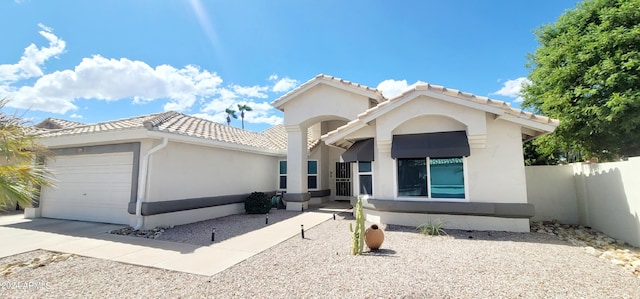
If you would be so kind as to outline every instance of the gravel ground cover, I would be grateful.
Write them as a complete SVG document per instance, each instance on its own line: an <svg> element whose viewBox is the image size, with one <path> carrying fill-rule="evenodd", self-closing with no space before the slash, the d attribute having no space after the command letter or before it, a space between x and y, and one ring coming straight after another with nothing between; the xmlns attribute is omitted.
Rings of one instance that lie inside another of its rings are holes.
<svg viewBox="0 0 640 299"><path fill-rule="evenodd" d="M210 240L212 228L216 228L215 241L218 243L233 237L239 235L265 227L266 214L237 214L198 222L190 224L177 226L166 230L155 239L207 246L211 244ZM277 210L273 209L268 215L268 224L270 225L296 216L301 213L296 211Z"/></svg>
<svg viewBox="0 0 640 299"><path fill-rule="evenodd" d="M640 298L640 280L629 271L604 259L589 254L581 247L575 246L554 236L540 233L518 233L447 230L448 236L431 237L417 233L413 228L390 226L385 229L385 240L381 250L357 256L349 255L350 236L349 225L354 219L348 215L340 214L337 220L329 220L305 232L305 239L296 236L214 276L208 277L135 266L109 261L37 251L0 259L0 271L11 267L10 274L0 274L0 298L118 297L199 298L204 297L227 298L551 298ZM229 221L225 230L231 231L238 223Z"/></svg>

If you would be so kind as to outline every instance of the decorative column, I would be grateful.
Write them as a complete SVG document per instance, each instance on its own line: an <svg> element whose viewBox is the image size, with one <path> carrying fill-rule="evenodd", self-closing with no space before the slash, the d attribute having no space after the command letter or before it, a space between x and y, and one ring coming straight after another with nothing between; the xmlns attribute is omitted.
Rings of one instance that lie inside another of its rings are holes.
<svg viewBox="0 0 640 299"><path fill-rule="evenodd" d="M284 200L287 202L286 209L299 211L308 208L308 202L310 199L310 194L307 187L307 163L308 159L307 150L307 128L294 125L285 127L288 137L287 168L287 191L284 195Z"/></svg>
<svg viewBox="0 0 640 299"><path fill-rule="evenodd" d="M394 159L391 158L391 140L386 140L376 139L376 152L375 161L376 169L374 169L374 197L377 199L393 199L395 196L394 188L396 180L394 169Z"/></svg>

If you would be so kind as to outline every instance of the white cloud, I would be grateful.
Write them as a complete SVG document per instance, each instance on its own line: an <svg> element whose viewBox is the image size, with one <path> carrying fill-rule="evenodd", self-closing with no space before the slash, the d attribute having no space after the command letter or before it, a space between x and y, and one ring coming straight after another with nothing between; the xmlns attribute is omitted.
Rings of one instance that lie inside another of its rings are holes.
<svg viewBox="0 0 640 299"><path fill-rule="evenodd" d="M257 103L252 101L250 102L238 102L227 99L216 99L207 104L202 113L192 114L194 116L214 121L220 123L226 124L226 113L224 112L227 108L231 108L237 111L237 104L245 104L251 107L252 111L245 112L245 123L277 125L283 123L283 118L272 114L274 108L269 103L265 102ZM239 112L238 117L240 118Z"/></svg>
<svg viewBox="0 0 640 299"><path fill-rule="evenodd" d="M515 98L515 102L523 102L523 97L522 99L521 94L522 88L527 84L531 84L530 80L525 77L521 77L519 78L505 81L502 88L496 92L490 93L493 95L499 95L508 97Z"/></svg>
<svg viewBox="0 0 640 299"><path fill-rule="evenodd" d="M252 102L247 103L243 103L249 105L253 110L249 112L245 112L245 123L251 123L258 124L263 123L271 125L277 125L283 123L283 118L272 114L271 112L274 108L267 102L258 103Z"/></svg>
<svg viewBox="0 0 640 299"><path fill-rule="evenodd" d="M51 28L41 25L40 34L49 41L49 47L39 48L33 44L26 48L19 62L15 64L0 65L0 94L5 95L12 99L7 105L12 107L64 114L79 109L73 102L78 99L113 101L130 100L134 103L143 104L152 101L163 101L165 110L187 111L195 107L201 113L194 115L221 122L225 120L224 109L231 107L236 108L237 103L248 103L253 109L244 120L249 123L279 124L283 119L273 114L277 111L266 102L255 101L269 98L269 86L256 86L223 85L223 80L217 73L201 69L193 64L180 68L167 65L151 66L144 62L126 58L114 59L96 55L82 59L80 63L71 69L64 69L45 74L41 68L48 59L64 52L65 42L53 34ZM80 114L73 113L70 118L82 118ZM293 79L285 78L277 82L276 86L285 79L295 83ZM277 79L277 74L269 77Z"/></svg>
<svg viewBox="0 0 640 299"><path fill-rule="evenodd" d="M75 114L72 114L68 117L72 118L77 119L81 119L84 117L81 115L77 114L73 113Z"/></svg>
<svg viewBox="0 0 640 299"><path fill-rule="evenodd" d="M263 92L268 91L268 86L257 86L246 87L235 85L232 86L234 92L240 96L242 96L252 98L268 98L268 95Z"/></svg>
<svg viewBox="0 0 640 299"><path fill-rule="evenodd" d="M403 92L409 87L406 80L397 80L389 79L383 81L378 84L377 89L381 91L383 95L387 98L391 98Z"/></svg>
<svg viewBox="0 0 640 299"><path fill-rule="evenodd" d="M269 76L268 79L270 81L275 81L279 78L277 74L273 74Z"/></svg>
<svg viewBox="0 0 640 299"><path fill-rule="evenodd" d="M272 91L275 92L286 92L294 88L298 83L298 81L287 77L285 77L281 79L273 86ZM277 79L277 74L275 78Z"/></svg>
<svg viewBox="0 0 640 299"><path fill-rule="evenodd" d="M49 59L63 53L66 46L65 40L60 39L52 33L52 29L41 24L38 25L42 30L38 32L49 41L49 46L38 48L34 43L26 47L19 62L15 64L6 64L0 65L0 84L4 81L12 82L18 80L42 76L43 72L40 67Z"/></svg>
<svg viewBox="0 0 640 299"><path fill-rule="evenodd" d="M15 90L12 94L13 100L11 105L20 108L28 108L58 113L64 113L78 108L73 104L74 99L96 99L110 101L114 101L131 98L137 103L161 99L169 99L164 110L173 110L184 111L193 106L197 98L214 96L217 92L222 80L217 74L191 66L178 69L168 65L161 65L154 68L141 61L133 61L125 58L117 59L108 59L98 55L89 58L85 58L72 70L62 70L41 76L32 86L23 86Z"/></svg>

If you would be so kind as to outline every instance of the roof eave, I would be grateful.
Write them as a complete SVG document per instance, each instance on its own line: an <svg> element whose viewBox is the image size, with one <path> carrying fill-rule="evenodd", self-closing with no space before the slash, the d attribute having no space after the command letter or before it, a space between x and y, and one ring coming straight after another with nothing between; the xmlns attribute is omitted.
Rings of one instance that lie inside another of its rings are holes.
<svg viewBox="0 0 640 299"><path fill-rule="evenodd" d="M207 138L171 132L156 130L152 131L147 131L147 136L154 138L159 138L166 137L170 140L186 143L198 145L214 147L252 153L274 156L280 156L287 153L286 151L261 148L239 144Z"/></svg>
<svg viewBox="0 0 640 299"><path fill-rule="evenodd" d="M300 86L288 93L270 103L275 108L281 111L285 111L283 107L287 102L314 87L320 84L323 84L370 98L374 99L379 103L385 99L380 92L374 89L357 84L354 87L354 83L333 77L329 77L321 74L302 84Z"/></svg>

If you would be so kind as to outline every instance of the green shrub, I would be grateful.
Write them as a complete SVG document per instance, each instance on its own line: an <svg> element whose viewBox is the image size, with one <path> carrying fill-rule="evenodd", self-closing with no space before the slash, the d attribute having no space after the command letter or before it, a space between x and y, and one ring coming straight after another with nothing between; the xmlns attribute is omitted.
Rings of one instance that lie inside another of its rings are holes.
<svg viewBox="0 0 640 299"><path fill-rule="evenodd" d="M430 220L426 223L422 224L417 227L417 230L421 233L427 235L435 236L436 235L446 235L446 233L442 228L443 224L445 223L439 220L435 221Z"/></svg>
<svg viewBox="0 0 640 299"><path fill-rule="evenodd" d="M265 214L269 212L272 208L272 204L270 199L265 193L261 192L253 192L245 201L245 211L249 214Z"/></svg>

